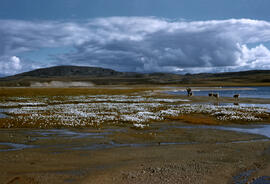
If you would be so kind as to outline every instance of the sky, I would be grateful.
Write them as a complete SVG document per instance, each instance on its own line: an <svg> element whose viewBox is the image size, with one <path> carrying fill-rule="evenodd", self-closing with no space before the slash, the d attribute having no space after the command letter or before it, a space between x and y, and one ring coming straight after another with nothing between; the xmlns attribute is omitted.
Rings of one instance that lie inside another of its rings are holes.
<svg viewBox="0 0 270 184"><path fill-rule="evenodd" d="M0 0L0 75L11 75L39 68L60 65L74 65L110 68L118 71L139 72L147 73L154 72L181 73L226 72L261 69L270 70L270 15L269 10L270 0L141 0L27 0Z"/></svg>

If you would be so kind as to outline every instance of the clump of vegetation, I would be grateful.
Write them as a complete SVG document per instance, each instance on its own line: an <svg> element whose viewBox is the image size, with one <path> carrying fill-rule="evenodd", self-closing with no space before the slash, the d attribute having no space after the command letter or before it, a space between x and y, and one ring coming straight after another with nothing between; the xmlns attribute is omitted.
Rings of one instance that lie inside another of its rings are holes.
<svg viewBox="0 0 270 184"><path fill-rule="evenodd" d="M0 119L0 128L15 128L19 127L30 128L49 128L72 127L98 127L104 124L115 125L132 125L131 128L138 129L143 129L147 128L149 123L165 121L181 121L196 124L204 124L213 125L234 122L241 123L248 122L265 121L269 120L269 109L261 107L222 106L218 106L206 104L189 104L188 99L181 99L166 95L158 95L149 91L149 88L117 89L53 89L41 88L32 90L24 88L21 92L21 96L13 89L6 89L1 93L7 95L0 98L0 106L9 117ZM64 91L62 95L58 95L62 90ZM75 95L76 90L78 90L78 94Z"/></svg>

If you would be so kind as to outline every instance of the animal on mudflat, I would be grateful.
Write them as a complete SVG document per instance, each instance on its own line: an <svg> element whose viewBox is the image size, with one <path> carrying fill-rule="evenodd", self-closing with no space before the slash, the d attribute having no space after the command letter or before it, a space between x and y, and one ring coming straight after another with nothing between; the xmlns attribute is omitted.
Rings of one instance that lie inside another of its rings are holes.
<svg viewBox="0 0 270 184"><path fill-rule="evenodd" d="M219 93L214 93L213 96L214 97L217 99L219 99Z"/></svg>
<svg viewBox="0 0 270 184"><path fill-rule="evenodd" d="M233 95L233 98L235 98L235 100L239 99L240 95L241 94L237 94Z"/></svg>
<svg viewBox="0 0 270 184"><path fill-rule="evenodd" d="M209 97L212 97L213 95L212 91L211 93L208 94Z"/></svg>
<svg viewBox="0 0 270 184"><path fill-rule="evenodd" d="M193 92L191 92L187 95L190 97L192 97L193 96Z"/></svg>
<svg viewBox="0 0 270 184"><path fill-rule="evenodd" d="M191 94L192 92L191 88L186 88L187 94L189 96L190 96L190 92Z"/></svg>

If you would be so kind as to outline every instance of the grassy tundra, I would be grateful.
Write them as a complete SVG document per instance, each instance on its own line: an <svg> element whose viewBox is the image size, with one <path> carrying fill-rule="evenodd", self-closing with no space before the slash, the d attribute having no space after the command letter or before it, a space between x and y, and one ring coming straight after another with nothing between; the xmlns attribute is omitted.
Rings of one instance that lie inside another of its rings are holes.
<svg viewBox="0 0 270 184"><path fill-rule="evenodd" d="M99 127L105 125L126 126L130 126L134 128L146 128L151 123L155 122L178 121L186 122L194 124L219 124L244 123L257 122L262 123L269 122L269 112L266 108L260 107L221 106L211 105L207 99L199 97L174 96L160 92L170 88L152 87L130 87L120 86L122 87L98 88L0 88L0 107L7 117L0 119L0 128L49 128L72 127ZM233 102L233 98L224 98L222 102ZM196 102L208 102L207 104L199 104Z"/></svg>

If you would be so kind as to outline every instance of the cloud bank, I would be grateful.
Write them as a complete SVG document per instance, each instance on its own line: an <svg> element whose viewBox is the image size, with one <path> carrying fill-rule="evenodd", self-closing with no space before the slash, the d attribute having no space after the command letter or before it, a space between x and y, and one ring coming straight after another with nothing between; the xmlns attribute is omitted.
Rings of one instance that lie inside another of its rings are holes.
<svg viewBox="0 0 270 184"><path fill-rule="evenodd" d="M35 68L39 66L62 65L76 65L95 66L115 69L121 71L187 73L237 71L241 70L260 69L270 69L270 50L264 45L270 42L270 22L264 21L245 19L214 20L208 21L194 21L190 22L182 21L174 21L152 17L112 17L108 18L99 18L81 22L51 21L36 22L34 21L0 20L0 73L11 74ZM63 48L65 47L70 48L71 51L50 55L50 60L46 63L42 63L38 61L28 60L27 57L21 59L18 57L24 53L38 52L40 49L49 48Z"/></svg>

